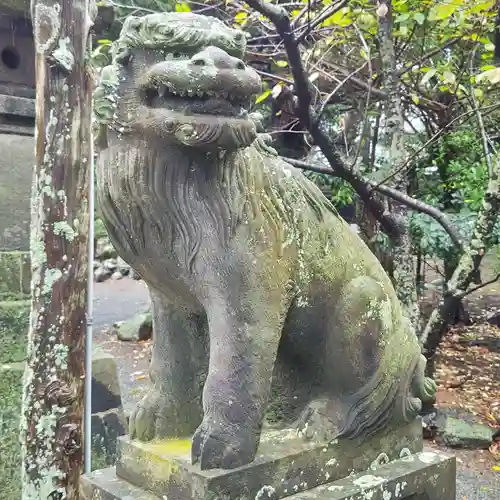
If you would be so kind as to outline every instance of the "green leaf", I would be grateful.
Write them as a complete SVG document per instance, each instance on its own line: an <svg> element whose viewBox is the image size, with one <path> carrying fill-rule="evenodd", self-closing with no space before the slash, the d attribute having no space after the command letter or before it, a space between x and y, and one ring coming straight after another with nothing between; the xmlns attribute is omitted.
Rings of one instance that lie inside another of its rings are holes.
<svg viewBox="0 0 500 500"><path fill-rule="evenodd" d="M191 12L190 6L185 2L180 2L182 3L176 3L175 6L175 11L178 12Z"/></svg>
<svg viewBox="0 0 500 500"><path fill-rule="evenodd" d="M279 67L283 68L288 66L288 62L284 60L276 60L278 61L274 61L275 65Z"/></svg>
<svg viewBox="0 0 500 500"><path fill-rule="evenodd" d="M345 8L338 11L332 15L327 18L322 24L322 26L331 26L332 24L337 26L344 27L348 26L348 25L352 24L352 20L349 14L349 8Z"/></svg>
<svg viewBox="0 0 500 500"><path fill-rule="evenodd" d="M443 79L445 83L452 85L454 85L456 82L456 78L455 74L450 71L446 70L448 71L444 71L443 75Z"/></svg>
<svg viewBox="0 0 500 500"><path fill-rule="evenodd" d="M399 30L400 35L404 36L408 35L408 31L409 31L407 26L401 26Z"/></svg>
<svg viewBox="0 0 500 500"><path fill-rule="evenodd" d="M417 12L419 13L415 13L413 17L416 22L420 25L423 25L425 21L425 16L423 13Z"/></svg>
<svg viewBox="0 0 500 500"><path fill-rule="evenodd" d="M268 98L272 91L271 89L265 91L256 98L255 103L256 104L258 104Z"/></svg>
<svg viewBox="0 0 500 500"><path fill-rule="evenodd" d="M500 82L500 69L499 67L495 67L495 68L484 71L476 76L476 80L478 83L484 80L488 81L492 84L496 84Z"/></svg>
<svg viewBox="0 0 500 500"><path fill-rule="evenodd" d="M420 85L425 86L431 79L436 73L438 71L435 69L430 69L430 70L426 72L420 83Z"/></svg>
<svg viewBox="0 0 500 500"><path fill-rule="evenodd" d="M495 1L493 0L487 0L489 1L478 2L474 2L474 6L467 10L466 14L486 14L487 11L493 8Z"/></svg>
<svg viewBox="0 0 500 500"><path fill-rule="evenodd" d="M416 94L412 94L411 97L412 100L415 105L418 105L419 103L419 98Z"/></svg>
<svg viewBox="0 0 500 500"><path fill-rule="evenodd" d="M432 7L428 17L430 21L444 20L452 16L456 11L458 6L448 2L442 2Z"/></svg>
<svg viewBox="0 0 500 500"><path fill-rule="evenodd" d="M248 18L248 14L245 12L238 12L235 16L234 18L236 23L240 24L244 23L247 19Z"/></svg>
<svg viewBox="0 0 500 500"><path fill-rule="evenodd" d="M403 13L395 17L395 22L400 22L398 23L404 22L408 20L410 16L410 13Z"/></svg>

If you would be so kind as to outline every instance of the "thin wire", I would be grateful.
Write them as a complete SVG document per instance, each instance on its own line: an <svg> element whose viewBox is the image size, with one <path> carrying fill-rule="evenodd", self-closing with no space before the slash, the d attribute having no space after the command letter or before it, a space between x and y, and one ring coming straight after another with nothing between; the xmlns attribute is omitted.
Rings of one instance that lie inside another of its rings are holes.
<svg viewBox="0 0 500 500"><path fill-rule="evenodd" d="M94 258L94 150L92 130L90 126L90 141L89 164L90 168L89 177L89 191L88 195L89 217L88 252L87 301L85 351L85 382L84 405L84 470L85 474L90 474L92 466L92 438L91 434L92 402L92 360L93 338L93 300L94 278L93 266ZM92 47L92 37L89 36L90 51Z"/></svg>

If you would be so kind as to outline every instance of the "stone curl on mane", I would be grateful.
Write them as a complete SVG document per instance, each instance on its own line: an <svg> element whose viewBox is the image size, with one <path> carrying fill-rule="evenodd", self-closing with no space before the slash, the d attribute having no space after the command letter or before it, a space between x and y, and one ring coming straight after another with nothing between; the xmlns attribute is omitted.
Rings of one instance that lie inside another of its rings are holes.
<svg viewBox="0 0 500 500"><path fill-rule="evenodd" d="M114 56L118 62L125 59L129 56L129 50L133 48L156 49L164 49L167 44L170 50L178 48L199 48L205 46L208 38L217 33L220 45L227 53L236 57L242 57L246 48L246 41L245 34L241 31L228 27L218 19L189 13L160 13L141 17L130 16L125 22L119 38L114 46Z"/></svg>

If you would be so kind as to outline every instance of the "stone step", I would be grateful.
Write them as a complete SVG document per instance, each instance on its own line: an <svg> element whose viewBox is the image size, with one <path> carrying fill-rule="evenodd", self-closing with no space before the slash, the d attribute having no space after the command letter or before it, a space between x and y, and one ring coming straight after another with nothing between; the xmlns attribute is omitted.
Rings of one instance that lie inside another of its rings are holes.
<svg viewBox="0 0 500 500"><path fill-rule="evenodd" d="M114 467L93 472L90 474L82 476L80 486L80 493L84 500L159 500L158 497L119 478L116 475Z"/></svg>
<svg viewBox="0 0 500 500"><path fill-rule="evenodd" d="M368 471L349 476L334 482L322 485L310 490L293 495L289 500L434 500L456 500L456 458L443 453L432 450L426 450L420 453L397 460Z"/></svg>
<svg viewBox="0 0 500 500"><path fill-rule="evenodd" d="M231 470L217 469L202 471L198 464L191 465L190 440L169 440L152 443L131 442L127 437L119 438L116 470L118 476L137 486L152 492L161 498L189 500L226 499L255 499L264 486L273 490L273 499L283 498L291 494L310 489L325 483L338 480L351 474L367 470L375 463L399 459L402 452L414 454L422 450L422 422L418 419L412 423L363 441L356 439L340 439L328 444L305 440L297 437L295 431L269 431L263 432L257 457L251 464Z"/></svg>
<svg viewBox="0 0 500 500"><path fill-rule="evenodd" d="M414 500L455 500L456 494L455 478L456 474L456 465L455 458L433 450L426 450L423 452L390 462L361 473L351 475L306 491L296 493L292 491L288 492L289 500ZM184 500L183 492L170 496L158 497L117 477L114 469L107 469L82 477L81 492L84 500ZM275 500L278 496L272 486L264 484L255 495L236 496L206 496L203 500Z"/></svg>

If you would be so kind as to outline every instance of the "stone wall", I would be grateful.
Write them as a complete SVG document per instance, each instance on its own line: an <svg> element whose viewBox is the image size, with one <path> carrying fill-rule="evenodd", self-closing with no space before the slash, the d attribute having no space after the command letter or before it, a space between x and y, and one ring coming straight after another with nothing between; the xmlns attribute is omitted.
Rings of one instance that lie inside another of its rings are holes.
<svg viewBox="0 0 500 500"><path fill-rule="evenodd" d="M34 99L0 95L0 251L29 251L30 212L30 199L34 160Z"/></svg>

